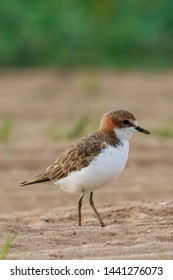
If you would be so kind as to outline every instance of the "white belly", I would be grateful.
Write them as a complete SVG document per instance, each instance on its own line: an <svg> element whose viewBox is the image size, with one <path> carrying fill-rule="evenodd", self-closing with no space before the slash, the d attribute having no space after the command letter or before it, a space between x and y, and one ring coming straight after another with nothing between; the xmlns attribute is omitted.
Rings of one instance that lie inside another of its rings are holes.
<svg viewBox="0 0 173 280"><path fill-rule="evenodd" d="M117 178L124 168L127 161L128 156L129 144L127 140L122 142L122 145L118 146L117 148L109 146L91 162L91 164L79 171L75 171L70 174L66 177L62 179L55 181L55 184L60 186L64 191L71 192L80 192L84 190L87 191L92 191Z"/></svg>

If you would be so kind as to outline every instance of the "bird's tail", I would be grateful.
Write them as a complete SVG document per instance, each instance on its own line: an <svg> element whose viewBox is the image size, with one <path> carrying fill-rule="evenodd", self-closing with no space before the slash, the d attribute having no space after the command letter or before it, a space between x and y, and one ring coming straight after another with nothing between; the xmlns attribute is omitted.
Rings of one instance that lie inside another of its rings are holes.
<svg viewBox="0 0 173 280"><path fill-rule="evenodd" d="M40 183L49 181L51 180L47 177L43 178L37 179L36 178L32 180L28 180L21 183L20 182L20 187L26 186L29 185Z"/></svg>

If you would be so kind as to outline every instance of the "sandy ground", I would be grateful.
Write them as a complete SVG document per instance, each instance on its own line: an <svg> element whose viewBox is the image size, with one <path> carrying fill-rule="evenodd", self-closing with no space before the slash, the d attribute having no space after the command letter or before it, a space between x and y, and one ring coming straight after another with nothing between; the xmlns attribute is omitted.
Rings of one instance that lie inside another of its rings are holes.
<svg viewBox="0 0 173 280"><path fill-rule="evenodd" d="M81 117L88 114L90 122L83 134L98 127L102 115L109 110L120 108L127 108L136 115L140 124L147 129L151 130L172 127L173 119L173 84L172 73L154 73L96 72L87 72L29 71L0 72L0 128L6 116L11 116L12 122L12 130L8 143L0 143L0 250L9 235L14 237L8 258L19 259L173 259L173 253L173 174L172 170L173 162L173 142L171 138L163 138L158 136L138 134L131 139L129 159L125 171L114 184L106 186L95 193L94 202L107 227L101 228L88 202L88 196L84 198L82 217L83 227L77 227L77 209L78 195L65 193L58 189L46 184L23 188L19 188L19 183L33 176L52 163L65 147L74 141L61 137L54 139L55 128L60 135L70 130Z"/></svg>

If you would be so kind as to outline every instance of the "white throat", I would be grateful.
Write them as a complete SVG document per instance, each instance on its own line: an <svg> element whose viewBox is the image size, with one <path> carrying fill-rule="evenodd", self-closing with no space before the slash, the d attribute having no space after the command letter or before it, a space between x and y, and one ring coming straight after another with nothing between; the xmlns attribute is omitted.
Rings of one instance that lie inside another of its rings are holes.
<svg viewBox="0 0 173 280"><path fill-rule="evenodd" d="M135 127L131 126L132 127L119 128L115 128L114 130L117 136L120 140L125 140L125 139L127 140L131 138L136 131Z"/></svg>

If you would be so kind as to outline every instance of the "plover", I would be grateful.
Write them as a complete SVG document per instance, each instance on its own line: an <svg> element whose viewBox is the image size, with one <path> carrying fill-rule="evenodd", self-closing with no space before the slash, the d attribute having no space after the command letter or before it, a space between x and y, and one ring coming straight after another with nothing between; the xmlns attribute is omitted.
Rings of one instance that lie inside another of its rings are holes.
<svg viewBox="0 0 173 280"><path fill-rule="evenodd" d="M79 226L81 226L81 215L82 201L85 193L89 191L89 201L91 206L99 220L101 227L105 226L93 202L93 193L94 191L117 178L123 170L127 161L129 149L129 140L135 132L138 131L147 134L151 133L138 125L135 116L131 113L125 110L117 110L115 111L110 111L103 116L101 120L100 127L97 131L90 133L73 144L62 153L56 160L56 161L41 173L34 178L21 183L21 186L23 186L45 182L52 181L52 183L58 186L65 191L72 193L77 192L81 194L78 203L78 218Z"/></svg>

